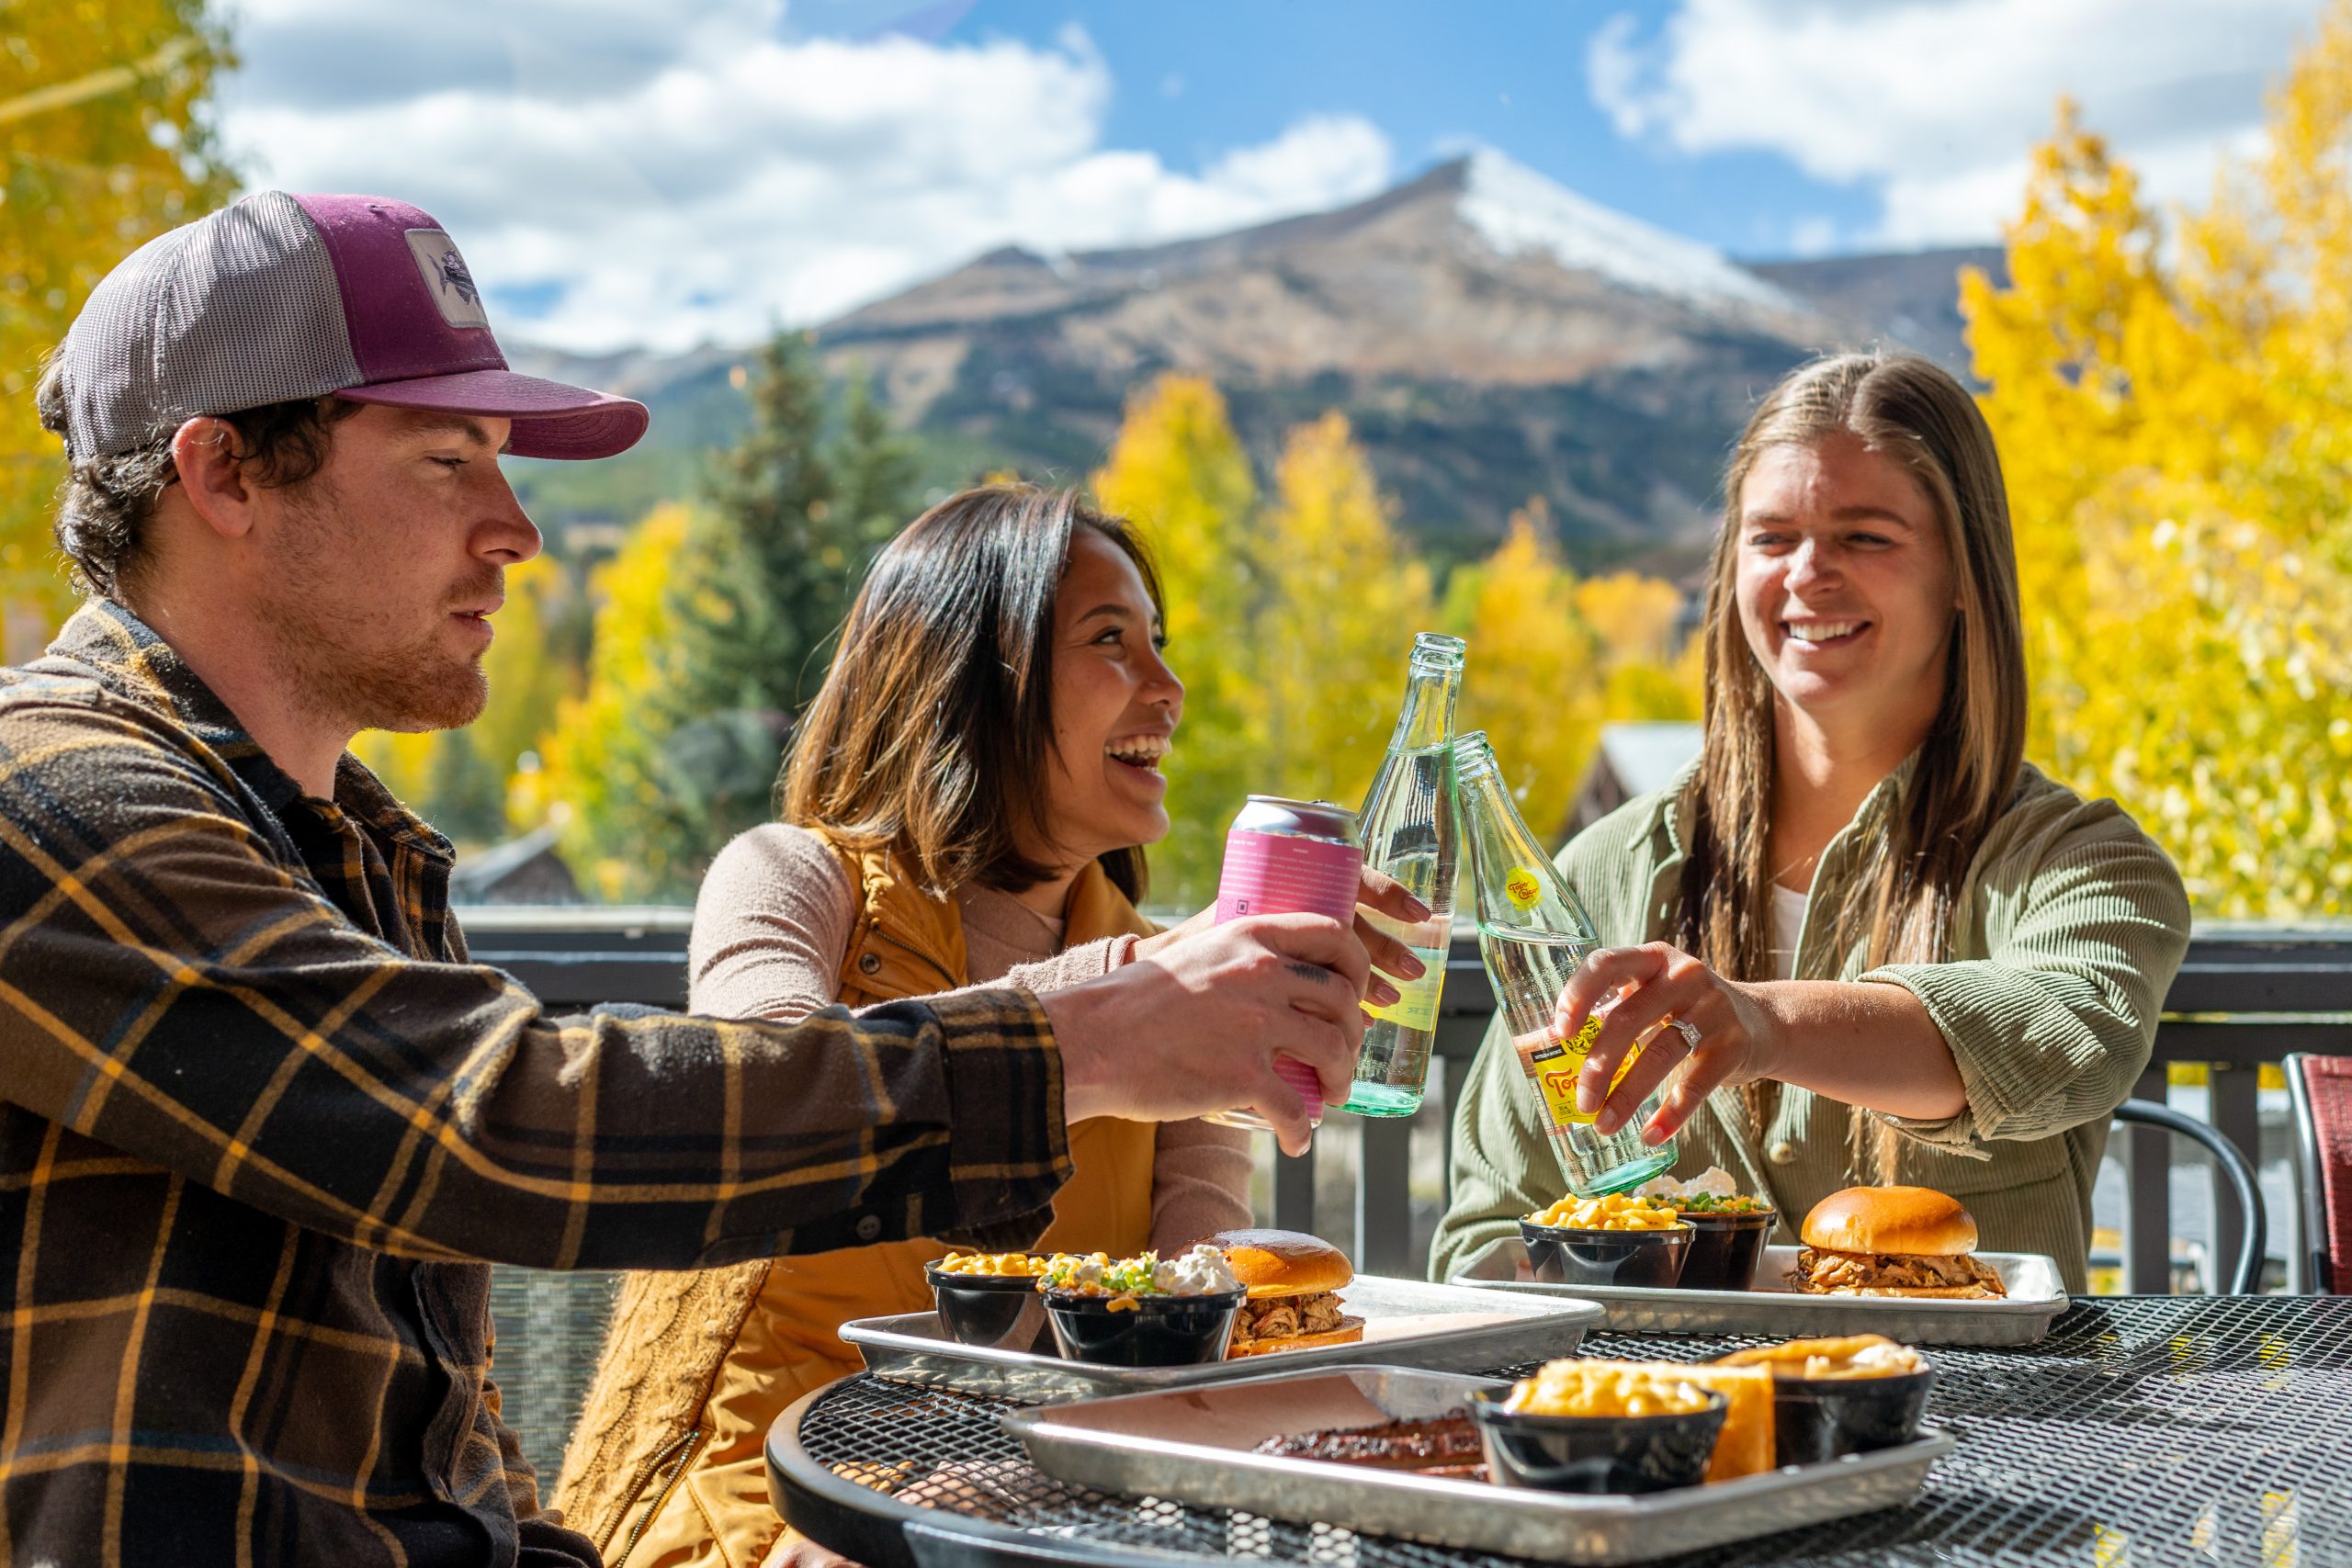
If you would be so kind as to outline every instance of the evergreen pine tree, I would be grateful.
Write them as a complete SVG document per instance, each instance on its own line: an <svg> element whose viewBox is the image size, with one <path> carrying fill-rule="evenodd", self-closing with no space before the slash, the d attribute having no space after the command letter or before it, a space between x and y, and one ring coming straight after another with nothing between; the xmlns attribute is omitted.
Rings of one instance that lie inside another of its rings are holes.
<svg viewBox="0 0 2352 1568"><path fill-rule="evenodd" d="M785 332L762 347L749 382L752 420L743 440L714 460L707 509L695 513L666 592L666 619L674 635L658 656L664 678L651 687L638 718L650 736L659 799L641 802L636 830L649 863L664 867L653 894L689 897L703 864L732 836L771 816L773 788L793 716L821 681L831 644L875 550L910 515L914 465L907 441L894 434L862 376L850 384L839 436L828 436L823 377L805 334Z"/></svg>
<svg viewBox="0 0 2352 1568"><path fill-rule="evenodd" d="M504 829L504 785L501 771L483 756L469 730L461 728L440 733L433 749L432 766L426 785L425 815L440 831L455 841L470 844L488 843L503 836Z"/></svg>
<svg viewBox="0 0 2352 1568"><path fill-rule="evenodd" d="M851 375L845 390L840 439L835 449L834 468L838 477L840 508L859 557L858 573L876 551L910 517L917 467L913 444L890 427L886 405L875 395L868 376L861 369Z"/></svg>

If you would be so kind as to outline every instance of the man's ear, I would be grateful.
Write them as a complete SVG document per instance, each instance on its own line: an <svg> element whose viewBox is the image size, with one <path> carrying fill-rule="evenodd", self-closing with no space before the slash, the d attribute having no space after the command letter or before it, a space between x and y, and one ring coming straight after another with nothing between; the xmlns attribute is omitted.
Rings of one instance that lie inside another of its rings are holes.
<svg viewBox="0 0 2352 1568"><path fill-rule="evenodd" d="M252 526L253 487L245 480L241 461L245 453L237 432L226 420L200 416L184 423L175 434L172 450L182 489L192 509L217 534L225 538L242 537Z"/></svg>

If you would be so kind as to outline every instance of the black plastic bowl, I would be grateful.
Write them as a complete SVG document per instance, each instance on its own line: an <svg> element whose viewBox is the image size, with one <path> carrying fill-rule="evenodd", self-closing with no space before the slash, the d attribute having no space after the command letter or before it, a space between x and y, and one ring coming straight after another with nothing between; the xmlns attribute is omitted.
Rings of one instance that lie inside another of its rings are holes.
<svg viewBox="0 0 2352 1568"><path fill-rule="evenodd" d="M1693 1485L1702 1480L1725 1418L1727 1404L1723 1393L1704 1390L1705 1408L1690 1413L1634 1416L1555 1416L1509 1413L1502 1408L1509 1391L1475 1390L1470 1393L1469 1409L1479 1429L1490 1476L1502 1484L1522 1488L1586 1494L1645 1494Z"/></svg>
<svg viewBox="0 0 2352 1568"><path fill-rule="evenodd" d="M1213 1294L1182 1296L1099 1297L1048 1292L1043 1297L1057 1344L1064 1359L1125 1367L1165 1367L1216 1362L1226 1359L1236 1318L1248 1292L1238 1290ZM1133 1309L1113 1310L1113 1302L1132 1301Z"/></svg>
<svg viewBox="0 0 2352 1568"><path fill-rule="evenodd" d="M1679 1281L1680 1288L1742 1291L1750 1289L1765 1245L1778 1216L1770 1209L1747 1213L1681 1212L1680 1218L1694 1229L1691 1244Z"/></svg>
<svg viewBox="0 0 2352 1568"><path fill-rule="evenodd" d="M1775 1462L1779 1465L1804 1464L1897 1446L1917 1438L1935 1374L1931 1367L1914 1373L1867 1377L1794 1379L1774 1376Z"/></svg>
<svg viewBox="0 0 2352 1568"><path fill-rule="evenodd" d="M1035 1276L1003 1276L942 1273L933 1264L925 1264L925 1276L934 1292L937 1314L952 1337L964 1345L1029 1352L1049 1334Z"/></svg>
<svg viewBox="0 0 2352 1568"><path fill-rule="evenodd" d="M1541 1281L1576 1286L1630 1286L1673 1287L1680 1280L1696 1231L1689 1227L1655 1231L1585 1229L1539 1225L1524 1220L1520 1222L1534 1278Z"/></svg>

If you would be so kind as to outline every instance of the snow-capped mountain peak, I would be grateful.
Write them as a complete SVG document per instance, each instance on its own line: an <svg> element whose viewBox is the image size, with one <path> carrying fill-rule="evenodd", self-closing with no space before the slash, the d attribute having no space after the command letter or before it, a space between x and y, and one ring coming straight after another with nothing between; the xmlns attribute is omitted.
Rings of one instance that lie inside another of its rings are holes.
<svg viewBox="0 0 2352 1568"><path fill-rule="evenodd" d="M1702 308L1735 306L1789 311L1798 307L1787 295L1703 243L1676 235L1591 201L1494 151L1482 149L1468 157L1457 209L1462 220L1497 254L1514 256L1532 251L1547 253L1564 267L1596 274L1617 284L1670 297Z"/></svg>

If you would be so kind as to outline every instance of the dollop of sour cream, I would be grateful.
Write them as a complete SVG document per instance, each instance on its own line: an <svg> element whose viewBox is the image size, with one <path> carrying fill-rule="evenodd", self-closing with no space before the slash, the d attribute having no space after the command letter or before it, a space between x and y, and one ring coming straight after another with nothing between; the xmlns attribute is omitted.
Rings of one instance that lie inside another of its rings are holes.
<svg viewBox="0 0 2352 1568"><path fill-rule="evenodd" d="M1923 1364L1917 1351L1906 1346L1891 1342L1864 1346L1850 1356L1849 1364L1856 1375L1898 1375L1917 1371Z"/></svg>
<svg viewBox="0 0 2352 1568"><path fill-rule="evenodd" d="M1737 1184L1733 1177L1719 1167L1710 1167L1705 1172L1684 1182L1670 1176L1658 1176L1636 1189L1635 1195L1642 1197L1684 1198L1708 1196L1722 1199L1733 1197L1737 1193Z"/></svg>
<svg viewBox="0 0 2352 1568"><path fill-rule="evenodd" d="M1182 1254L1158 1262L1152 1274L1155 1290L1171 1295L1202 1295L1233 1291L1241 1288L1222 1250L1209 1245L1197 1245Z"/></svg>

